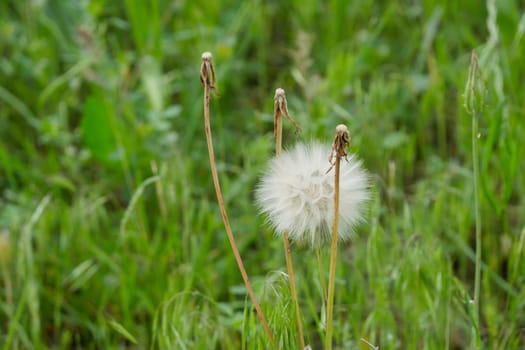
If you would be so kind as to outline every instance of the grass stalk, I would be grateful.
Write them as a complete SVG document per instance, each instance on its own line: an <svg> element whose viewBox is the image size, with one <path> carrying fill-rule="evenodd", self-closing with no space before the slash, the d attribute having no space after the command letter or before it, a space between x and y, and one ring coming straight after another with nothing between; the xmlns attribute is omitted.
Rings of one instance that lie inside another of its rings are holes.
<svg viewBox="0 0 525 350"><path fill-rule="evenodd" d="M479 177L478 142L478 116L473 114L472 123L472 156L473 166L474 188L475 220L475 234L476 240L475 247L476 251L475 262L475 275L474 298L474 316L477 324L476 329L476 348L480 348L481 345L480 340L480 283L481 275L481 263L482 255L481 257L482 243L481 220L479 192Z"/></svg>
<svg viewBox="0 0 525 350"><path fill-rule="evenodd" d="M213 181L220 210L230 245L249 295L258 316L268 337L273 345L275 343L274 338L258 301L256 297L250 282L232 232L225 207L221 189L215 160L212 136L209 110L210 96L212 90L215 91L215 71L212 64L212 55L208 52L202 53L202 61L200 71L200 79L204 86L204 114L205 130L211 169Z"/></svg>
<svg viewBox="0 0 525 350"><path fill-rule="evenodd" d="M361 338L360 340L371 348L371 349L375 350L379 350L379 346L376 346L366 339L365 338Z"/></svg>
<svg viewBox="0 0 525 350"><path fill-rule="evenodd" d="M483 93L483 83L480 76L477 55L472 52L467 81L465 95L465 106L472 119L472 152L473 174L474 196L475 218L475 266L473 316L474 320L473 335L475 342L475 349L481 349L480 323L480 287L482 260L482 234L480 204L480 192L479 151L479 117L484 104Z"/></svg>
<svg viewBox="0 0 525 350"><path fill-rule="evenodd" d="M289 282L291 295L295 308L295 313L300 349L305 349L305 344L300 309L298 301L295 281L295 277L288 234L285 230L282 234L284 248ZM282 119L283 115L292 120L288 113L287 107L287 103L284 89L278 88L275 93L274 104L274 129L276 149L276 158L280 157L282 149Z"/></svg>
<svg viewBox="0 0 525 350"><path fill-rule="evenodd" d="M331 240L329 277L328 286L326 328L325 350L332 350L333 326L333 315L334 299L335 279L338 235L339 215L339 195L340 165L341 158L347 155L345 149L349 142L349 133L347 127L341 124L336 127L336 132L332 149L331 161L335 154L334 200L334 216L332 230Z"/></svg>
<svg viewBox="0 0 525 350"><path fill-rule="evenodd" d="M156 192L158 204L160 209L160 212L162 219L166 219L168 214L167 211L167 206L166 204L164 191L161 180L161 176L156 162L151 160L150 165L153 174L158 177L158 178L155 183Z"/></svg>
<svg viewBox="0 0 525 350"><path fill-rule="evenodd" d="M315 248L319 271L319 279L321 287L323 302L324 307L326 307L327 293L326 288L326 284L323 265L323 259L320 242L318 242Z"/></svg>

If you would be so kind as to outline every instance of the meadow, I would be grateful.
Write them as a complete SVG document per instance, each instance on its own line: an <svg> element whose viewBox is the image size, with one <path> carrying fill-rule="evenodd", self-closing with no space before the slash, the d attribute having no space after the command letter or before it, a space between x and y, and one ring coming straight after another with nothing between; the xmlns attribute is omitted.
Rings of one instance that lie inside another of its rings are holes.
<svg viewBox="0 0 525 350"><path fill-rule="evenodd" d="M302 128L297 136L293 125L284 120L283 148L314 140L331 145L336 124L347 124L351 137L349 151L357 155L370 174L371 196L364 218L349 242L339 244L335 285L333 349L524 349L525 339L525 6L518 0L456 1L420 0L237 1L95 0L87 1L0 1L0 349L299 349L299 344L282 240L276 238L255 204L254 191L274 152L274 92L285 88L289 113ZM323 278L329 263L329 247L322 248L320 260L310 248L292 243L291 252L306 344L314 350L324 349L325 321ZM217 168L233 233L255 292L276 340L272 346L255 312L230 247L214 192L203 121L203 86L199 78L202 52L212 52L218 93L211 98L210 111ZM473 52L479 65L472 71Z"/></svg>

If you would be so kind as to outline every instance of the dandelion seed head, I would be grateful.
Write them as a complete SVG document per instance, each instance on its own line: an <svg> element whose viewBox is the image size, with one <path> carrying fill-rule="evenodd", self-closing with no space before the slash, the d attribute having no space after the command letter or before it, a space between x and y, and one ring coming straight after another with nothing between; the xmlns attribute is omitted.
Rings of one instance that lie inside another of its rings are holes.
<svg viewBox="0 0 525 350"><path fill-rule="evenodd" d="M311 144L298 144L292 150L284 152L279 158L272 159L268 169L262 178L256 190L256 202L261 212L266 215L269 222L279 236L286 231L292 241L302 243L306 242L312 245L325 241L329 236L334 216L334 170L327 172L331 166L327 159L332 147L315 142ZM363 216L364 206L369 197L369 184L367 172L362 168L361 162L350 154L341 161L340 178L340 204L338 239L347 240L353 231L353 226L362 220Z"/></svg>

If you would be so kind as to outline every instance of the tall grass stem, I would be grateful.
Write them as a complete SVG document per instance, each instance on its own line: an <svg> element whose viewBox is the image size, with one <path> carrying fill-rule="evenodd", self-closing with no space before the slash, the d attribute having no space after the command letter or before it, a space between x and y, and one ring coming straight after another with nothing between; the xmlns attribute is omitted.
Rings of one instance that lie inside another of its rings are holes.
<svg viewBox="0 0 525 350"><path fill-rule="evenodd" d="M476 53L473 51L471 56L465 93L465 107L472 119L472 154L474 195L475 217L475 268L474 287L473 310L474 323L473 336L475 340L475 349L481 349L480 322L480 286L482 262L482 230L480 206L480 193L479 148L479 119L481 112L484 107L484 90L483 81L481 77Z"/></svg>
<svg viewBox="0 0 525 350"><path fill-rule="evenodd" d="M474 192L475 214L475 234L476 240L475 247L476 251L475 262L475 275L474 298L474 315L476 323L476 347L478 350L481 346L480 331L480 286L482 257L482 243L481 220L479 186L479 181L480 173L479 175L478 136L479 133L478 128L478 117L475 113L472 118L472 155L474 179Z"/></svg>

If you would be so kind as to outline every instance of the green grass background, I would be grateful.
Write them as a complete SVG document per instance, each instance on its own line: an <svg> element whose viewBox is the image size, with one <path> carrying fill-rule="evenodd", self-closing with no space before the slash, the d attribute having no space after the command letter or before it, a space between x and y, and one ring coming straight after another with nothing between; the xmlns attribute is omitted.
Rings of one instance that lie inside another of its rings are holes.
<svg viewBox="0 0 525 350"><path fill-rule="evenodd" d="M274 238L253 205L253 189L273 150L273 93L278 86L286 89L290 113L303 127L299 139L331 141L336 124L347 123L352 135L351 151L356 152L372 175L373 193L365 224L360 226L352 243L340 246L336 281L335 340L336 349L369 349L361 337L382 349L472 349L475 224L470 119L462 104L471 51L477 52L485 88L485 109L480 118L482 235L481 334L484 349L524 349L525 343L525 18L523 2L507 0L327 1L166 1L162 0L8 1L0 2L0 349L266 349L271 348L253 311L225 235L213 189L203 128L202 87L199 81L200 53L213 52L220 96L211 100L212 128L225 201L247 270L281 349L297 349L293 305L289 298L281 240ZM306 248L292 247L307 342L315 350L323 345L322 293L315 254ZM295 143L293 126L285 123L285 147Z"/></svg>

